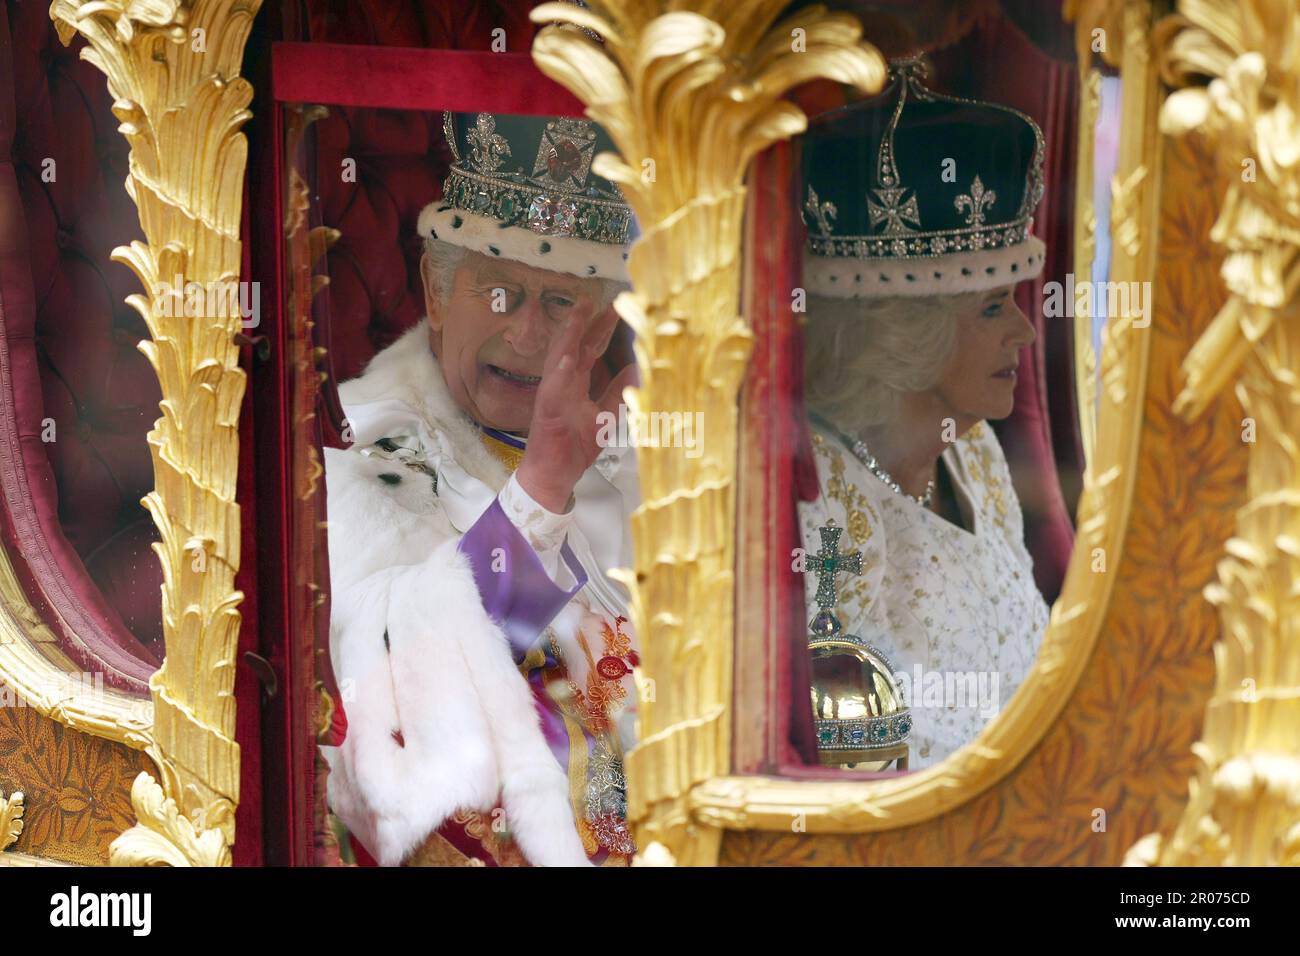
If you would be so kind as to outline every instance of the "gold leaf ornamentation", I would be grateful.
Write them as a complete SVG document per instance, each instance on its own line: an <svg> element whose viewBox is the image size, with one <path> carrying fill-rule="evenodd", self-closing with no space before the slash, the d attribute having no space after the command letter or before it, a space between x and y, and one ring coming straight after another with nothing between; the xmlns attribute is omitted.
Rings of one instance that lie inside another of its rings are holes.
<svg viewBox="0 0 1300 956"><path fill-rule="evenodd" d="M703 413L710 434L702 455L691 459L675 448L641 448L637 455L643 502L632 517L636 569L616 572L631 592L632 618L642 646L639 686L652 679L658 692L640 705L640 743L627 754L629 817L645 862L714 863L721 834L712 820L692 817L690 789L725 772L729 765L737 397L753 337L739 310L741 233L746 199L744 179L750 159L769 145L804 131L807 118L781 96L793 86L815 78L833 78L873 93L885 80L885 61L865 42L856 19L815 5L775 24L785 0L742 3L698 0L687 9L673 0L590 0L586 9L563 3L543 3L530 14L534 22L566 24L599 34L602 44L578 29L544 28L534 40L533 56L539 67L582 99L588 116L605 127L619 151L596 156L592 170L620 185L643 230L628 256L633 290L620 296L614 305L633 330L641 384L624 395L634 414L681 408ZM791 41L796 29L803 30L801 51Z"/></svg>
<svg viewBox="0 0 1300 956"><path fill-rule="evenodd" d="M1140 165L1148 169L1146 186L1134 195L1144 237L1137 259L1115 244L1109 280L1124 282L1152 281L1151 326L1116 329L1130 341L1103 354L1102 362L1124 387L1100 389L1096 446L1088 468L1072 562L1034 670L1000 715L970 744L941 765L901 777L802 781L752 775L716 779L695 789L696 815L721 811L723 865L1045 865L1115 865L1138 836L1176 822L1194 764L1190 746L1211 685L1210 649L1217 629L1212 608L1199 598L1243 493L1244 449L1231 425L1241 414L1231 394L1216 398L1207 421L1190 426L1172 414L1178 364L1224 297L1208 233L1214 214L1214 194L1202 186L1211 157L1193 144L1170 143L1158 135L1155 118L1161 92L1151 56L1133 38L1150 29L1150 4L1124 4L1120 181Z"/></svg>
<svg viewBox="0 0 1300 956"><path fill-rule="evenodd" d="M15 792L6 798L0 790L0 853L16 843L23 830L24 797L21 791Z"/></svg>
<svg viewBox="0 0 1300 956"><path fill-rule="evenodd" d="M1221 274L1230 296L1183 361L1185 383L1172 410L1190 424L1196 423L1211 400L1232 385L1244 408L1241 437L1249 452L1246 501L1205 597L1219 609L1222 632L1215 649L1215 682L1199 741L1191 747L1197 761L1185 809L1172 833L1151 833L1135 844L1126 862L1145 865L1284 865L1296 862L1296 834L1300 832L1300 671L1295 662L1300 595L1293 583L1300 578L1300 454L1294 438L1300 431L1300 298L1300 44L1300 21L1294 3L1266 0L1184 0L1155 34L1162 72L1170 85L1183 86L1209 76L1208 85L1183 88L1169 96L1162 111L1162 130L1182 137L1196 129L1217 156L1226 194L1209 237L1225 252Z"/></svg>
<svg viewBox="0 0 1300 956"><path fill-rule="evenodd" d="M197 823L182 814L173 799L166 797L161 786L146 773L141 773L134 782L131 797L139 822L116 839L110 849L110 863L114 866L230 866L230 851L220 826L208 826L201 812Z"/></svg>
<svg viewBox="0 0 1300 956"><path fill-rule="evenodd" d="M228 865L239 782L239 749L235 741L234 664L242 595L233 587L240 557L239 508L235 500L239 442L238 421L245 383L234 338L242 326L237 295L204 296L212 308L196 318L169 306L192 281L205 291L233 289L240 278L240 217L248 143L239 128L250 117L251 86L239 75L244 45L261 2L249 0L54 0L49 11L65 44L77 33L88 42L80 55L105 74L119 128L131 146L127 189L137 206L145 239L115 249L112 258L132 268L145 290L126 299L143 317L151 337L139 345L160 380L160 415L148 435L156 486L142 502L153 518L161 539L153 545L163 567L162 608L166 660L149 681L154 710L149 753L155 757L168 801L164 804L138 782L131 797L141 823L124 834L115 862L201 862ZM177 823L186 814L212 829L194 836Z"/></svg>

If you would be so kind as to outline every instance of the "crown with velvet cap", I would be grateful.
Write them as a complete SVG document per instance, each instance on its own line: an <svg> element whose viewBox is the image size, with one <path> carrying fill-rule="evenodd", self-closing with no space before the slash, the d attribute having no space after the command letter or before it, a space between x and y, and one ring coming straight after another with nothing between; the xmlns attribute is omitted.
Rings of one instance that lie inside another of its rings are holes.
<svg viewBox="0 0 1300 956"><path fill-rule="evenodd" d="M441 240L487 255L511 259L541 268L575 275L627 281L627 245L635 230L633 214L614 185L590 171L596 153L615 148L602 129L587 119L444 112L444 129L454 160L443 188L443 197L422 209L417 226L424 237Z"/></svg>
<svg viewBox="0 0 1300 956"><path fill-rule="evenodd" d="M888 84L880 96L831 111L812 124L802 143L803 217L809 233L804 256L804 279L808 292L838 298L939 295L986 290L1037 276L1043 269L1045 246L1032 232L1033 213L1043 195L1043 135L1033 119L1009 107L937 94L922 84L926 69L918 57L891 62Z"/></svg>

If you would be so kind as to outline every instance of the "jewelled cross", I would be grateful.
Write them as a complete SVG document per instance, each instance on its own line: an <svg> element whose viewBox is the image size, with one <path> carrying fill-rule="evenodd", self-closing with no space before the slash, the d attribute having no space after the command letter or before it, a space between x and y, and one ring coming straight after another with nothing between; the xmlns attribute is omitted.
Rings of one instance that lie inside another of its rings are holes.
<svg viewBox="0 0 1300 956"><path fill-rule="evenodd" d="M878 188L873 190L881 204L874 203L868 196L868 213L872 227L884 221L886 226L882 234L887 236L905 234L913 231L905 222L920 226L919 210L915 194L903 201L902 196L906 189L899 187L893 188Z"/></svg>
<svg viewBox="0 0 1300 956"><path fill-rule="evenodd" d="M841 553L837 549L843 530L832 518L827 525L818 529L821 537L821 548L814 557L813 565L805 569L805 573L814 573L818 575L818 587L815 598L820 609L810 624L810 630L813 638L827 638L836 636L842 631L842 625L832 610L837 602L836 576L841 573L861 574L862 570L862 556L860 551Z"/></svg>
<svg viewBox="0 0 1300 956"><path fill-rule="evenodd" d="M561 117L549 123L541 139L531 178L540 183L559 184L571 189L581 190L585 186L591 163L596 136L589 121Z"/></svg>

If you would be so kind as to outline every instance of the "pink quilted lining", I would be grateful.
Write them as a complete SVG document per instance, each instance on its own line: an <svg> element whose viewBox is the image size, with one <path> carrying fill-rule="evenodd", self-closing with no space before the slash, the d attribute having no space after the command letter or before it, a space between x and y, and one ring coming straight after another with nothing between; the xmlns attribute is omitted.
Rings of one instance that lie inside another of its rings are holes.
<svg viewBox="0 0 1300 956"><path fill-rule="evenodd" d="M122 301L139 286L131 272L109 261L110 249L140 235L133 207L123 188L126 146L116 128L102 74L78 59L79 43L63 49L40 5L11 5L0 29L0 333L0 492L4 507L4 530L30 598L55 631L62 648L86 672L103 673L106 685L143 693L160 656L148 647L158 636L161 571L145 537L121 533L147 516L138 502L153 484L145 435L157 411L158 389L155 377L135 345L145 333L141 321ZM86 557L97 555L97 566L115 571L115 596L153 606L152 614L132 614L144 626L137 637L87 570Z"/></svg>

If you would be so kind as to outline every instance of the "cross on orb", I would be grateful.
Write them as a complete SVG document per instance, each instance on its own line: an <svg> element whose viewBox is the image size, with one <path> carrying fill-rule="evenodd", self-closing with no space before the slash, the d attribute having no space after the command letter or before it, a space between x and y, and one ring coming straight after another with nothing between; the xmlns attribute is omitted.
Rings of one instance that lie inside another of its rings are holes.
<svg viewBox="0 0 1300 956"><path fill-rule="evenodd" d="M818 587L815 598L819 610L809 625L812 638L817 639L833 638L841 632L843 626L833 612L837 599L837 575L844 573L860 574L862 570L862 556L860 551L840 553L838 549L840 538L844 530L831 519L827 525L818 529L821 537L821 548L814 557L813 565L805 569L805 573L815 573L818 577Z"/></svg>

